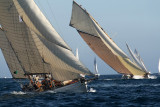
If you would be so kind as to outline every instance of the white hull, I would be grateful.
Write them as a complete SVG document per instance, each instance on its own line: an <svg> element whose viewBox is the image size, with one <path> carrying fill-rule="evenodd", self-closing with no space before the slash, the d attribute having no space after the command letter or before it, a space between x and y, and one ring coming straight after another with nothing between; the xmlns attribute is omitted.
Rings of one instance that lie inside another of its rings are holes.
<svg viewBox="0 0 160 107"><path fill-rule="evenodd" d="M140 76L136 75L132 77L134 78L133 79L156 79L157 77L152 75L148 75L148 77L146 78L144 76Z"/></svg>
<svg viewBox="0 0 160 107"><path fill-rule="evenodd" d="M78 82L77 82L73 84L72 84L62 87L55 89L53 90L56 92L87 92L87 84L85 83L81 83L80 81Z"/></svg>
<svg viewBox="0 0 160 107"><path fill-rule="evenodd" d="M131 75L125 75L127 76L122 76L122 79L156 79L157 77L152 75L148 75L148 77L147 78L143 76L135 75L132 77L129 76Z"/></svg>

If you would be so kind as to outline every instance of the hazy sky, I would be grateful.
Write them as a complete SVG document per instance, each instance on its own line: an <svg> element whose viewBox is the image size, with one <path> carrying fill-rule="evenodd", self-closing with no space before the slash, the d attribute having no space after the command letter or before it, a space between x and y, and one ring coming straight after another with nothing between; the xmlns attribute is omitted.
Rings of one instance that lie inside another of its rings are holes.
<svg viewBox="0 0 160 107"><path fill-rule="evenodd" d="M121 49L129 55L125 43L126 41L133 51L136 48L139 52L148 70L149 70L153 73L158 73L158 62L160 55L160 11L159 13L160 8L159 3L160 5L160 0L74 0L89 12L101 26L109 35ZM72 49L74 54L77 47L79 50L80 61L93 72L93 62L95 56L97 58L98 68L100 74L116 74L116 72L112 69L99 58L88 46L83 40L74 28L70 27L69 24L71 15L72 5L72 0L35 0L37 4L54 27L61 36ZM3 76L11 77L11 76L3 58L2 53L0 53L0 68L1 66L0 73L1 71L0 77L5 77Z"/></svg>

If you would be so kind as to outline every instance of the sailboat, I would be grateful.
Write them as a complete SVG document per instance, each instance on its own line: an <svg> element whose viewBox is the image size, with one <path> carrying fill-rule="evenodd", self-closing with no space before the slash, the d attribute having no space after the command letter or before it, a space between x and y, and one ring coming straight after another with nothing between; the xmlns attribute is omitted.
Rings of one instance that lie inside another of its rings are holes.
<svg viewBox="0 0 160 107"><path fill-rule="evenodd" d="M160 72L160 58L159 61L158 68L159 74Z"/></svg>
<svg viewBox="0 0 160 107"><path fill-rule="evenodd" d="M81 77L81 74L89 76L94 78L94 74L79 61L73 54L71 49L64 41L56 31L47 19L40 10L34 1L35 0L0 0L0 23L1 27L0 32L0 47L4 56L13 78L16 79L27 79L29 83L21 85L23 91L35 91L37 92L49 90L53 90L56 92L87 92L87 81L85 77ZM44 84L41 83L45 80Z"/></svg>
<svg viewBox="0 0 160 107"><path fill-rule="evenodd" d="M95 74L98 78L100 75L98 71L97 62L95 57L94 62L94 68Z"/></svg>
<svg viewBox="0 0 160 107"><path fill-rule="evenodd" d="M71 27L75 28L80 35L83 39L94 52L107 64L117 72L124 75L128 75L130 78L134 78L134 76L140 76L144 78L147 77L148 73L140 67L134 62L132 62L128 56L119 48L116 44L108 35L90 14L78 4L74 1L73 0L72 13L70 24Z"/></svg>
<svg viewBox="0 0 160 107"><path fill-rule="evenodd" d="M132 61L139 67L144 71L149 74L151 73L149 72L144 64L144 63L141 57L140 56L140 55L136 49L135 50L133 54L133 52L130 48L126 42L126 44L127 48L131 56ZM138 78L139 79L144 77L142 77L136 76L133 78ZM149 78L149 75L145 75L148 76L144 78Z"/></svg>
<svg viewBox="0 0 160 107"><path fill-rule="evenodd" d="M76 50L76 57L79 61L79 58L78 47Z"/></svg>

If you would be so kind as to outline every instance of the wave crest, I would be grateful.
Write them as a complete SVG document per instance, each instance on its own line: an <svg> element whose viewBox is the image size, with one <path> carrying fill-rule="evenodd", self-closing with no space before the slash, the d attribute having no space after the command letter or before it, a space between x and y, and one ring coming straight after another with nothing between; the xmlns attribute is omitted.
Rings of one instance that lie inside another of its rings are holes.
<svg viewBox="0 0 160 107"><path fill-rule="evenodd" d="M27 93L20 91L14 91L12 92L11 93L11 94L18 95L23 95Z"/></svg>

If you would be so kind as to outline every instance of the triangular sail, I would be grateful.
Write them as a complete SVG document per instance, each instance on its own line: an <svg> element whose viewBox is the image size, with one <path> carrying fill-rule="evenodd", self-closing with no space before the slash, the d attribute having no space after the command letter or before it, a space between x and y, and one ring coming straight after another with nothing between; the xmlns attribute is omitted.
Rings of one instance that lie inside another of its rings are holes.
<svg viewBox="0 0 160 107"><path fill-rule="evenodd" d="M25 73L45 73L43 72L49 73L48 68L45 67L46 64L44 63L38 51L32 38L30 30L28 28L24 22L19 22L19 15L15 6L12 0L1 0L0 3L0 16L1 24L4 29L4 33L13 49L15 54L19 61L19 62L23 69Z"/></svg>
<svg viewBox="0 0 160 107"><path fill-rule="evenodd" d="M138 58L140 62L140 56L137 50L135 49L134 53L137 58L137 60Z"/></svg>
<svg viewBox="0 0 160 107"><path fill-rule="evenodd" d="M126 45L128 50L131 56L133 61L135 61L133 62L137 64L137 66L138 66L143 70L146 72L147 72L147 70L141 58L140 59L140 55L139 55L137 51L136 54L137 52L136 56L132 51L128 45L127 43Z"/></svg>
<svg viewBox="0 0 160 107"><path fill-rule="evenodd" d="M80 77L80 74L89 75L93 75L74 55L71 50L51 25L49 22L42 13L34 2L33 0L1 0L0 3L0 23L5 30L4 33L8 39L9 42L13 48L14 52L15 52L20 64L24 70L25 74L32 73L30 74L41 73L52 73L53 78L60 81L66 80L75 79ZM19 20L22 19L21 21Z"/></svg>
<svg viewBox="0 0 160 107"><path fill-rule="evenodd" d="M147 71L148 71L145 65L144 64L144 63L141 57L140 56L140 55L136 49L135 49L134 53L136 57L142 65L146 72Z"/></svg>
<svg viewBox="0 0 160 107"><path fill-rule="evenodd" d="M76 57L79 61L79 58L78 47L76 50Z"/></svg>
<svg viewBox="0 0 160 107"><path fill-rule="evenodd" d="M99 75L98 70L96 58L94 60L94 68L95 74Z"/></svg>
<svg viewBox="0 0 160 107"><path fill-rule="evenodd" d="M143 70L134 63L130 61L130 60L127 56L114 42L103 30L95 20L91 17L89 13L80 6L74 1L73 2L72 14L71 19L70 26L74 27L82 37L85 41L96 54L102 59L110 66L119 73L126 74L140 75L144 75L145 73Z"/></svg>
<svg viewBox="0 0 160 107"><path fill-rule="evenodd" d="M11 74L13 78L27 78L23 75L25 74L23 69L20 64L11 46L4 33L4 31L0 30L0 47L2 51L3 54L8 66L10 71L11 71Z"/></svg>
<svg viewBox="0 0 160 107"><path fill-rule="evenodd" d="M160 74L160 60L159 58L159 63L158 68Z"/></svg>

